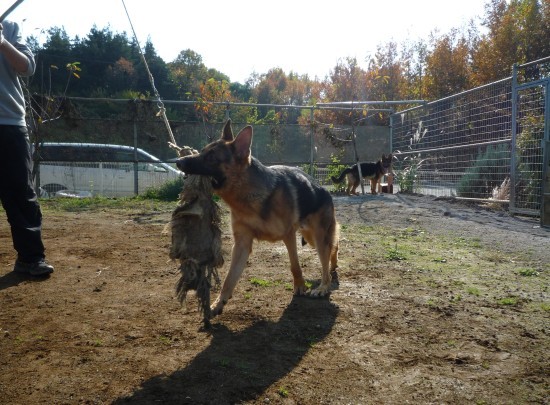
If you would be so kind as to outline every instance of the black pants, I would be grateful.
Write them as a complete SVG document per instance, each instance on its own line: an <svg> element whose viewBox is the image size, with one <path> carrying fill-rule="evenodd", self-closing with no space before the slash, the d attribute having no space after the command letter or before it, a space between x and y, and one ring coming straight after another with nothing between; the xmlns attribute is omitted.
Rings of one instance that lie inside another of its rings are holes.
<svg viewBox="0 0 550 405"><path fill-rule="evenodd" d="M44 258L44 247L41 235L42 214L33 185L32 173L32 163L27 128L25 127L0 125L0 198L8 219L11 229L13 245L18 254L18 259L25 262L34 262Z"/></svg>

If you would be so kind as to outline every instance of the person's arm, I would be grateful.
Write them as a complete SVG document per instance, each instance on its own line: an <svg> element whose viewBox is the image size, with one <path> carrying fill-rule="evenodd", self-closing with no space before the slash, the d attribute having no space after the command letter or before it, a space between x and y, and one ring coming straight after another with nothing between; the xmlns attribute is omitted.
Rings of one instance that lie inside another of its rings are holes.
<svg viewBox="0 0 550 405"><path fill-rule="evenodd" d="M23 73L27 71L29 67L29 61L26 55L21 52L17 49L8 41L4 37L2 31L2 26L0 23L0 53L2 53L8 62L13 68L13 69L19 73Z"/></svg>

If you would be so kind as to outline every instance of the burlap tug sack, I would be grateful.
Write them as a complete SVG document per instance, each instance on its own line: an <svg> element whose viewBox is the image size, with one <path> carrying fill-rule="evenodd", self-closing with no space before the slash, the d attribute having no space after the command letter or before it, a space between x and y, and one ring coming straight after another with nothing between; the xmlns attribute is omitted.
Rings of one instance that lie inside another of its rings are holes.
<svg viewBox="0 0 550 405"><path fill-rule="evenodd" d="M200 312L203 314L204 326L209 328L211 315L210 310L210 290L212 286L212 278L218 284L220 283L217 268L223 265L224 260L222 255L219 205L212 199L212 190L211 181L208 177L196 175L188 175L185 179L178 206L173 212L170 225L171 231L171 245L169 254L171 259L180 261L180 268L181 276L176 286L176 294L182 306L185 301L189 290L195 290Z"/></svg>

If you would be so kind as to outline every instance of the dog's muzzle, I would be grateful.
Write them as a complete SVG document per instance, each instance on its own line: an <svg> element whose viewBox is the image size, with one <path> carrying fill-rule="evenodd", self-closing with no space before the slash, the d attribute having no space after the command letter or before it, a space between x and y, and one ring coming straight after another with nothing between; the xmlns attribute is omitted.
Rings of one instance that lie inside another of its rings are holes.
<svg viewBox="0 0 550 405"><path fill-rule="evenodd" d="M185 170L187 166L186 158L181 158L177 160L176 161L176 165L179 170L183 172L187 171Z"/></svg>

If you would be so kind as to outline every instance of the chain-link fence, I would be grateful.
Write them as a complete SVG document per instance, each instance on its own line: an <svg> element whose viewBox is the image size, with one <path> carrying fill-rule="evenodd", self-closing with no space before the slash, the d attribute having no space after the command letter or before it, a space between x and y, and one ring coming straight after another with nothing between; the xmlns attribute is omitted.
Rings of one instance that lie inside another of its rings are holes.
<svg viewBox="0 0 550 405"><path fill-rule="evenodd" d="M60 118L39 126L34 132L36 151L37 184L43 195L69 194L74 195L126 196L142 193L152 187L158 187L168 181L174 181L176 152L167 145L170 140L164 121L158 116L155 102L139 100L75 99L65 99L60 107ZM253 125L254 135L251 154L267 165L282 164L301 167L312 175L324 186L333 188L330 176L357 161L377 161L383 153L389 153L389 127L376 125L332 125L313 119L301 125L282 122ZM220 137L224 122L211 122L192 120L185 121L169 119L170 129L178 146L190 146L198 150ZM195 107L193 103L163 101L169 115L191 116ZM247 124L239 121L240 109L248 106L226 104L227 112L224 118L232 118L232 126L235 134ZM310 117L318 107L299 107L283 106L289 111L290 118L300 114L300 110L309 109Z"/></svg>
<svg viewBox="0 0 550 405"><path fill-rule="evenodd" d="M225 118L232 118L235 134L246 125L241 109L256 108L262 116L269 109L278 110L277 116L287 118L254 125L252 154L265 164L285 164L304 168L326 187L333 188L330 177L355 162L377 161L383 153L394 152L395 190L443 196L509 202L511 212L539 215L544 211L544 197L550 189L542 180L548 176L548 156L544 147L549 141L549 104L550 58L516 67L511 77L452 96L393 114L389 119L391 129L351 119L349 124L334 125L328 120L318 120L314 115L322 106L278 106L223 103ZM35 128L33 135L37 151L36 160L39 171L37 182L48 196L63 190L76 194L116 196L137 194L174 179L176 152L167 145L170 136L154 102L144 100L81 99L62 99L56 107L60 112L59 117ZM171 130L177 144L200 149L220 136L224 120L216 122L197 119L194 102L165 102ZM115 154L89 153L87 157L66 155L63 159L40 152L46 143L113 144L106 148L120 148ZM341 107L341 112L350 117L356 112L353 108ZM357 116L366 116L364 108ZM172 119L176 117L195 117L188 119ZM298 121L305 124L289 124Z"/></svg>

